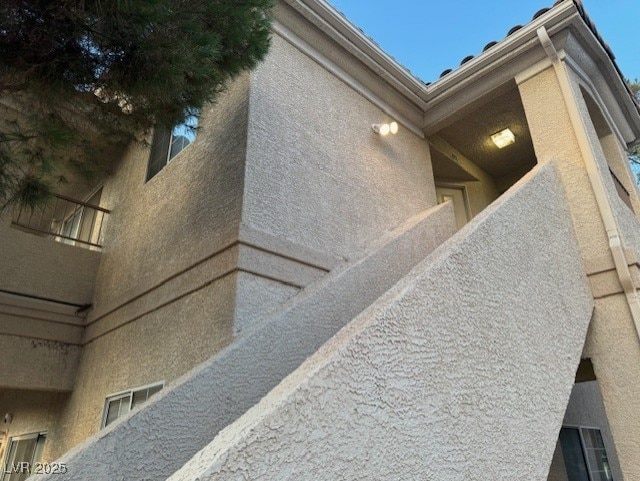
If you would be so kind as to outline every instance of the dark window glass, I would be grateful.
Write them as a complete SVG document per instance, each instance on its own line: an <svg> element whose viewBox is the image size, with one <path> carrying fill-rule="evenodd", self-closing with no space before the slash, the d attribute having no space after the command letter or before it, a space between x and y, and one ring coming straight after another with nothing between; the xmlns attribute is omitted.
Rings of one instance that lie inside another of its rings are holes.
<svg viewBox="0 0 640 481"><path fill-rule="evenodd" d="M132 390L112 396L108 397L105 404L105 413L103 419L102 427L105 427L120 417L125 415L132 409L146 402L151 396L159 391L163 388L163 384L161 383L147 387Z"/></svg>
<svg viewBox="0 0 640 481"><path fill-rule="evenodd" d="M579 429L573 428L566 428L562 427L560 434L560 442L567 472L568 481L590 481L580 439Z"/></svg>
<svg viewBox="0 0 640 481"><path fill-rule="evenodd" d="M560 442L567 474L568 481L613 481L610 465L607 456L602 436L600 430L591 428L582 428L562 427L560 434Z"/></svg>
<svg viewBox="0 0 640 481"><path fill-rule="evenodd" d="M198 125L198 115L189 115L185 122L175 126L170 130L166 128L158 127L155 131L152 143L147 175L147 181L156 175L171 160L195 140L196 136L196 129Z"/></svg>

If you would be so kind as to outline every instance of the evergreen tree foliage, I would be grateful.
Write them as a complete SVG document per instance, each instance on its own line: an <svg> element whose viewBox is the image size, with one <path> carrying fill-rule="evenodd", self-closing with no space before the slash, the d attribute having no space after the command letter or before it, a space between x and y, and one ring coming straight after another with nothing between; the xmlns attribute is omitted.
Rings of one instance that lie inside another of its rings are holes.
<svg viewBox="0 0 640 481"><path fill-rule="evenodd" d="M632 169L636 174L638 184L640 184L640 146L637 146L629 151L629 158L631 163ZM635 96L636 100L640 103L640 82L637 78L633 81L626 80L630 89Z"/></svg>
<svg viewBox="0 0 640 481"><path fill-rule="evenodd" d="M265 56L269 45L271 0L3 0L0 4L0 206L17 202L33 206L44 200L69 171L89 177L108 168L128 142L142 139L154 125L171 127L216 98L229 79L254 66Z"/></svg>

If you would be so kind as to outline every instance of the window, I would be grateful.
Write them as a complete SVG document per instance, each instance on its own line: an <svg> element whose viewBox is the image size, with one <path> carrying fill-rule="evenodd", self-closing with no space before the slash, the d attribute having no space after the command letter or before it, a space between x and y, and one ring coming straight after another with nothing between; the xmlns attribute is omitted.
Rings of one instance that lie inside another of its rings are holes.
<svg viewBox="0 0 640 481"><path fill-rule="evenodd" d="M171 160L195 140L199 113L193 115L189 115L184 122L175 126L171 130L160 127L156 128L152 142L147 174L147 181L153 177L164 168L167 164Z"/></svg>
<svg viewBox="0 0 640 481"><path fill-rule="evenodd" d="M560 434L560 442L566 469L568 481L613 481L611 470L600 430L596 428L576 427L562 427Z"/></svg>
<svg viewBox="0 0 640 481"><path fill-rule="evenodd" d="M8 446L2 473L1 481L20 481L25 480L30 476L30 472L34 464L41 460L43 450L46 437L46 433L35 433L22 436L14 437L9 440Z"/></svg>
<svg viewBox="0 0 640 481"><path fill-rule="evenodd" d="M102 428L107 426L120 417L125 415L132 409L146 402L151 396L159 391L164 387L164 382L154 384L126 391L111 395L106 399L102 423Z"/></svg>
<svg viewBox="0 0 640 481"><path fill-rule="evenodd" d="M71 245L76 245L83 244L91 246L99 246L101 242L102 224L104 217L104 212L96 209L100 203L102 191L102 187L100 187L81 203L64 202L63 211L57 208L55 213L64 217L59 225L57 240L63 243ZM52 223L52 229L54 229L54 223Z"/></svg>

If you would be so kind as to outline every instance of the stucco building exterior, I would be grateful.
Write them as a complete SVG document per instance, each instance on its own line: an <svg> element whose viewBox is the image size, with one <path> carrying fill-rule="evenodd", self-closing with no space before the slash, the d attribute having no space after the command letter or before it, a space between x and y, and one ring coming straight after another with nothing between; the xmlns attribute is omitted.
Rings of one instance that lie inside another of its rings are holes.
<svg viewBox="0 0 640 481"><path fill-rule="evenodd" d="M155 135L151 149L133 145L100 185L73 185L42 212L9 212L1 219L0 306L0 454L5 464L1 480L25 479L27 474L12 471L19 461L54 463L36 479L208 480L255 479L612 480L640 480L640 221L640 200L625 150L640 140L640 112L610 52L578 0L561 0L429 85L415 78L324 0L282 0L275 6L271 52L255 70L234 80L217 102L200 113L197 135L179 128ZM491 136L501 133L508 144L500 149Z"/></svg>

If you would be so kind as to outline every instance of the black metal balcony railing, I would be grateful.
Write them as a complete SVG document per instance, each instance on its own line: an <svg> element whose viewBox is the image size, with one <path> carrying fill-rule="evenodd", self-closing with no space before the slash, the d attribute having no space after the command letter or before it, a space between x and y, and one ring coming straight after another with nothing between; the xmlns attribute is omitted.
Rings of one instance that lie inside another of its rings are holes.
<svg viewBox="0 0 640 481"><path fill-rule="evenodd" d="M101 207L83 202L61 195L55 195L44 205L36 208L16 207L13 212L12 225L23 230L43 236L49 237L59 242L74 245L97 248L102 247L102 229L105 216L110 211Z"/></svg>

